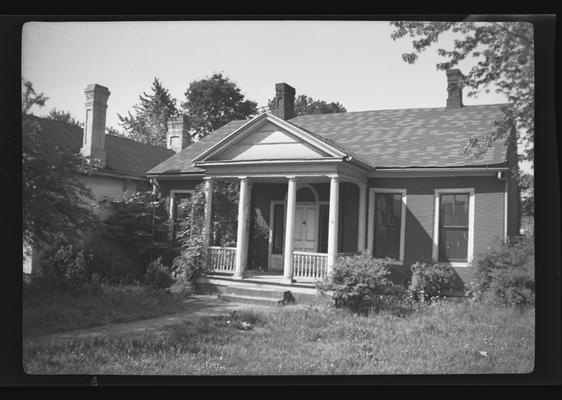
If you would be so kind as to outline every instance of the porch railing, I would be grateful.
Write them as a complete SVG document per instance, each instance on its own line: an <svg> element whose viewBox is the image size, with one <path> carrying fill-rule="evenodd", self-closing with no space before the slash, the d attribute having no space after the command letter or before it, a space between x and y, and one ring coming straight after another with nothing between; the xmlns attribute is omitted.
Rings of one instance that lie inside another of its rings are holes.
<svg viewBox="0 0 562 400"><path fill-rule="evenodd" d="M233 273L235 268L236 247L231 247L209 246L208 249L208 266L209 271L220 272L229 272Z"/></svg>
<svg viewBox="0 0 562 400"><path fill-rule="evenodd" d="M294 277L307 278L322 279L326 277L327 273L327 254L325 253L304 252L300 251L294 251L293 253Z"/></svg>

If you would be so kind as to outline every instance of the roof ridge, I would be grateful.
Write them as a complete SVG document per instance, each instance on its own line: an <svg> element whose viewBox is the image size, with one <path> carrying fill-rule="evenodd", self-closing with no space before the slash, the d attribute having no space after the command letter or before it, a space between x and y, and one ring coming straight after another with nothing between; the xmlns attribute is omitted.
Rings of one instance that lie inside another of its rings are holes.
<svg viewBox="0 0 562 400"><path fill-rule="evenodd" d="M106 132L106 136L110 136L114 138L119 139L127 140L134 143L160 149L165 150L173 151L173 150L165 148L166 147L146 143L132 139L128 138L129 137L120 136L112 134L107 134Z"/></svg>
<svg viewBox="0 0 562 400"><path fill-rule="evenodd" d="M438 109L446 110L449 108L445 107L414 107L412 108L401 108L379 109L368 110L356 111L352 111L329 113L304 114L293 117L291 120L301 117L316 116L334 116L352 114L373 112L388 111L400 111L423 110L440 110ZM490 103L488 104L480 104L464 105L460 109L471 107L492 106L502 106L509 105L509 103ZM458 108L454 110L459 110Z"/></svg>

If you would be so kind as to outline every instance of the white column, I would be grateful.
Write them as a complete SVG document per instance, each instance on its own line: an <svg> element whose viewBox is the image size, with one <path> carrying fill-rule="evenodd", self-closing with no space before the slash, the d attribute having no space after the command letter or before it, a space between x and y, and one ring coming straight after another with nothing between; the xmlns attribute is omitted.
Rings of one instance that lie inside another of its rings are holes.
<svg viewBox="0 0 562 400"><path fill-rule="evenodd" d="M374 221L375 193L370 190L369 197L369 202L368 211L369 209L368 218L368 228L367 249L368 253L371 257L373 254L374 228Z"/></svg>
<svg viewBox="0 0 562 400"><path fill-rule="evenodd" d="M363 252L366 250L365 241L367 217L366 202L367 184L363 183L358 184L359 190L359 201L358 224L358 252Z"/></svg>
<svg viewBox="0 0 562 400"><path fill-rule="evenodd" d="M293 260L294 238L295 213L296 203L296 186L297 184L296 177L288 177L288 188L286 210L286 227L284 245L284 277L283 279L284 283L293 283Z"/></svg>
<svg viewBox="0 0 562 400"><path fill-rule="evenodd" d="M240 191L238 217L237 238L237 248L236 253L234 278L243 279L248 258L249 219L250 215L251 182L249 182L247 177L240 177Z"/></svg>
<svg viewBox="0 0 562 400"><path fill-rule="evenodd" d="M203 238L203 263L205 268L207 266L208 258L208 247L210 244L211 228L212 206L213 181L209 176L204 179L205 203L204 213Z"/></svg>
<svg viewBox="0 0 562 400"><path fill-rule="evenodd" d="M329 214L328 239L327 273L329 277L336 262L338 247L338 236L339 214L339 177L336 175L330 177L330 191Z"/></svg>

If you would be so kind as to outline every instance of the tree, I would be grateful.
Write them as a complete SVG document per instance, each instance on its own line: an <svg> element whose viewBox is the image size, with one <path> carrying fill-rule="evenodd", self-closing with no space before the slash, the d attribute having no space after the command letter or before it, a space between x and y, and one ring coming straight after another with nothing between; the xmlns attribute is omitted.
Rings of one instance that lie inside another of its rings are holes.
<svg viewBox="0 0 562 400"><path fill-rule="evenodd" d="M328 103L323 100L319 100L311 98L305 95L300 95L296 97L294 110L296 116L300 115L333 113L346 112L345 107L338 102L334 103L335 102ZM274 97L268 101L268 108L270 112L275 112L275 106Z"/></svg>
<svg viewBox="0 0 562 400"><path fill-rule="evenodd" d="M191 136L197 139L201 138L231 121L243 119L254 116L257 112L257 103L249 100L245 100L245 96L241 92L236 83L232 81L221 73L216 73L211 76L200 80L191 82L185 93L186 101L182 103L182 107L189 120Z"/></svg>
<svg viewBox="0 0 562 400"><path fill-rule="evenodd" d="M140 103L133 106L133 113L129 112L127 116L118 115L121 127L125 130L126 136L134 140L145 143L158 146L165 147L166 143L167 124L169 119L177 114L176 100L172 98L168 90L164 88L160 81L155 77L151 88L152 94L143 93L139 98Z"/></svg>
<svg viewBox="0 0 562 400"><path fill-rule="evenodd" d="M106 127L106 134L122 137L127 137L127 135L117 129L113 127Z"/></svg>
<svg viewBox="0 0 562 400"><path fill-rule="evenodd" d="M446 70L455 66L467 58L472 58L476 61L464 79L464 84L469 88L468 97L473 96L483 89L489 93L489 85L493 83L496 87L496 91L505 95L509 105L505 108L503 120L498 122L496 129L480 137L471 138L462 152L469 158L477 158L482 156L495 140L506 139L515 125L518 143L524 146L519 160L533 162L534 126L534 48L532 24L525 22L438 22L394 21L389 23L396 28L391 35L393 40L409 36L412 40L413 52L402 54L403 59L409 63L413 63L418 59L418 55L440 39L443 33L450 32L463 35L461 39L456 39L452 49L437 49L438 54L447 60L436 65L439 70ZM533 176L522 172L516 171L521 186L528 188ZM533 203L532 190L528 190L529 196L523 211L528 212Z"/></svg>
<svg viewBox="0 0 562 400"><path fill-rule="evenodd" d="M35 105L42 107L48 99L48 97L45 97L43 93L37 94L34 88L32 83L24 78L22 78L22 114L28 114L31 108Z"/></svg>
<svg viewBox="0 0 562 400"><path fill-rule="evenodd" d="M24 242L29 245L42 247L47 244L72 243L77 237L77 232L86 227L90 227L98 221L89 202L94 198L91 192L79 179L79 175L83 173L89 174L96 170L98 165L94 160L87 160L80 155L52 146L42 140L40 124L28 112L33 105L43 106L47 98L42 94L37 95L29 81L25 81L27 96L22 96L22 176L23 234Z"/></svg>
<svg viewBox="0 0 562 400"><path fill-rule="evenodd" d="M67 111L57 110L56 108L52 108L47 117L49 119L59 121L82 128L83 126L83 122L77 120Z"/></svg>

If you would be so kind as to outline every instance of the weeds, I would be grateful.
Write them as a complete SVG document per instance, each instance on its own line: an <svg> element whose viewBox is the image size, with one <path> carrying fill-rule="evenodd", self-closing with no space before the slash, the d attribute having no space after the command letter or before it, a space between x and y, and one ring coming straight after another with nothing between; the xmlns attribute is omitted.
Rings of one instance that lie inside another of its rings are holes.
<svg viewBox="0 0 562 400"><path fill-rule="evenodd" d="M438 301L433 303L418 305L415 312L399 316L392 311L362 316L344 309L337 309L327 306L311 307L306 309L289 307L269 310L250 308L219 317L207 318L171 325L152 333L119 335L93 339L75 340L67 344L43 345L27 342L24 352L25 370L30 373L213 375L397 374L527 373L533 370L534 354L534 309L528 308L522 311L477 304Z"/></svg>

